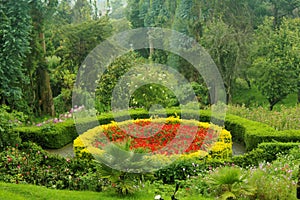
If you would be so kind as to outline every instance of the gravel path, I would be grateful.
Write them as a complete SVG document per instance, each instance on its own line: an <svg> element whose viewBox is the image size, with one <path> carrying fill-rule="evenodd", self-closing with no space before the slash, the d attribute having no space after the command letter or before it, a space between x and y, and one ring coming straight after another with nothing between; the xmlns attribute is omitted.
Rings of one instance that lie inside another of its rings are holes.
<svg viewBox="0 0 300 200"><path fill-rule="evenodd" d="M245 146L238 143L233 142L232 151L233 149L233 156L241 155L245 153L246 153L246 151Z"/></svg>
<svg viewBox="0 0 300 200"><path fill-rule="evenodd" d="M71 143L67 145L62 148L58 149L47 149L45 150L52 154L58 154L66 158L74 157L73 147L73 143Z"/></svg>

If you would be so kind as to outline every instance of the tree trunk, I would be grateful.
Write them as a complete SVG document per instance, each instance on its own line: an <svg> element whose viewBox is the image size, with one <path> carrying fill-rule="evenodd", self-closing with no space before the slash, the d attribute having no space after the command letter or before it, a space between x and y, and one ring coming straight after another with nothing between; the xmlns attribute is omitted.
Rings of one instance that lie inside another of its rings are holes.
<svg viewBox="0 0 300 200"><path fill-rule="evenodd" d="M273 11L274 19L273 23L274 29L275 30L280 27L278 26L280 25L279 22L279 10L277 9L279 9L277 4L275 2L274 4L273 7L274 5Z"/></svg>
<svg viewBox="0 0 300 200"><path fill-rule="evenodd" d="M151 60L153 56L154 52L153 35L152 37L151 32L152 31L148 31L149 41L149 50L150 48L149 59Z"/></svg>
<svg viewBox="0 0 300 200"><path fill-rule="evenodd" d="M53 99L51 86L50 83L50 77L48 72L46 66L43 66L47 63L43 55L43 59L37 69L38 85L38 91L37 91L39 99L39 110L42 112L39 114L46 115L55 116L54 105ZM39 36L43 50L44 56L46 53L46 49L45 38L44 33L40 33Z"/></svg>
<svg viewBox="0 0 300 200"><path fill-rule="evenodd" d="M298 90L298 104L300 104L300 87Z"/></svg>
<svg viewBox="0 0 300 200"><path fill-rule="evenodd" d="M272 111L274 107L280 100L276 100L270 101L269 99L269 110Z"/></svg>
<svg viewBox="0 0 300 200"><path fill-rule="evenodd" d="M50 77L48 71L39 67L37 72L38 78L38 82L39 104L42 116L44 114L52 116L55 116L54 108L54 104L53 100L51 87L50 84Z"/></svg>

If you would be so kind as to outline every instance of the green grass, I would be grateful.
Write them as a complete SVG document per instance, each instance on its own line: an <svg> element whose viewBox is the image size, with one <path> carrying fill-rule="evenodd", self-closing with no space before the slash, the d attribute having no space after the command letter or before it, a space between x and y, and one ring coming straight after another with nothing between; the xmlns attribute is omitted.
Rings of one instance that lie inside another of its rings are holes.
<svg viewBox="0 0 300 200"><path fill-rule="evenodd" d="M139 192L135 195L126 197L119 197L113 193L107 192L100 192L76 191L59 190L49 189L43 187L30 185L16 184L0 183L0 199L3 200L68 200L72 199L77 200L112 200L116 199L135 200L154 200L154 195L147 192L142 192L144 191ZM194 196L184 197L178 198L182 200L210 200L199 196ZM163 197L166 199L170 199L170 197Z"/></svg>

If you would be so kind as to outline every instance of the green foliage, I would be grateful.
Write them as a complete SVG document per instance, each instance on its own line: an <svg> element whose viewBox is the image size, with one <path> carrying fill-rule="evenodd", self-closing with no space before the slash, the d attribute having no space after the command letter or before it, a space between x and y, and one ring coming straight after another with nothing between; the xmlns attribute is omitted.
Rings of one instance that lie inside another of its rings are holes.
<svg viewBox="0 0 300 200"><path fill-rule="evenodd" d="M77 73L79 68L86 57L97 45L108 37L109 37L112 32L112 26L107 18L101 18L101 19L92 21L92 20L81 22L83 23L71 24L64 26L51 34L54 41L55 57L60 60L51 68L51 79L53 88L55 88L53 95L57 97L55 103L61 106L59 109L67 109L71 107L72 93ZM51 57L53 61L53 57Z"/></svg>
<svg viewBox="0 0 300 200"><path fill-rule="evenodd" d="M300 129L300 106L291 107L289 108L285 106L281 105L278 110L270 111L269 109L262 107L248 108L244 106L229 106L228 109L227 113L235 115L255 121L256 121L267 124L277 130L289 130L293 129L298 130Z"/></svg>
<svg viewBox="0 0 300 200"><path fill-rule="evenodd" d="M225 200L228 199L234 199L242 197L247 197L254 196L255 192L255 188L252 187L247 184L246 179L246 175L244 171L240 168L234 167L230 167L226 166L224 167L218 168L214 171L208 176L206 181L209 187L213 194L220 198Z"/></svg>
<svg viewBox="0 0 300 200"><path fill-rule="evenodd" d="M26 56L29 51L29 37L31 29L29 12L30 8L27 0L15 1L3 0L5 1L1 1L0 8L0 42L1 46L0 51L0 88L1 102L6 103L15 108L20 109L19 105L22 101L22 84L27 84L27 79L24 72L24 66L23 66Z"/></svg>
<svg viewBox="0 0 300 200"><path fill-rule="evenodd" d="M202 45L207 49L219 70L222 76L224 83L226 91L227 97L227 101L231 102L232 95L237 77L241 76L242 72L245 71L245 67L248 65L247 60L247 51L248 47L246 38L244 33L238 30L221 20L216 20L208 23L204 31L204 35L201 41Z"/></svg>
<svg viewBox="0 0 300 200"><path fill-rule="evenodd" d="M237 165L243 167L253 166L257 166L262 162L271 162L275 160L280 156L278 155L286 155L290 153L290 150L294 148L299 146L299 143L292 143L290 142L286 143L274 142L271 142L267 143L262 143L258 145L258 148L244 154L245 155L235 156L231 160Z"/></svg>
<svg viewBox="0 0 300 200"><path fill-rule="evenodd" d="M107 178L110 182L113 188L117 194L124 195L132 194L139 190L146 179L147 174L139 173L138 174L138 170L143 168L150 164L143 159L143 156L138 155L136 151L130 151L128 143L122 144L111 144L105 147L103 155L98 156L94 156L98 159L100 159L100 168L99 168L102 178Z"/></svg>
<svg viewBox="0 0 300 200"><path fill-rule="evenodd" d="M127 18L131 23L133 27L133 28L137 28L145 26L144 25L144 18L142 18L142 12L140 12L140 5L142 9L142 6L145 5L145 12L147 12L149 4L149 1L150 0L139 1L141 0L128 0L127 2L128 6L127 4L126 14ZM143 4L144 2L148 4Z"/></svg>
<svg viewBox="0 0 300 200"><path fill-rule="evenodd" d="M18 132L13 131L13 129L17 124L18 120L16 116L16 114L8 112L8 107L5 107L1 106L0 109L0 150L4 149L7 146L14 146L19 143L20 143L21 140L20 140Z"/></svg>
<svg viewBox="0 0 300 200"><path fill-rule="evenodd" d="M86 0L76 0L75 4L72 10L72 19L73 23L82 23L82 22L91 20L92 16L92 7L90 3Z"/></svg>
<svg viewBox="0 0 300 200"><path fill-rule="evenodd" d="M86 190L101 191L105 183L99 176L93 163L74 159L64 158L49 154L40 147L33 143L29 142L18 145L16 148L10 147L0 153L0 175L0 181L11 183L22 183L39 185L57 189L82 190Z"/></svg>
<svg viewBox="0 0 300 200"><path fill-rule="evenodd" d="M101 113L106 112L111 110L111 106L112 94L114 90L114 89L122 75L129 71L131 67L135 67L135 64L138 63L144 62L140 57L139 59L137 55L135 52L131 52L115 60L108 68L107 72L103 74L99 81L98 82L98 86L95 93L96 98L96 102L97 102L95 106L97 110ZM114 97L123 99L125 98L120 95L129 95L127 94L118 94Z"/></svg>
<svg viewBox="0 0 300 200"><path fill-rule="evenodd" d="M205 164L204 160L199 160L201 159L197 157L191 158L185 158L176 160L169 165L155 172L155 176L158 180L162 180L164 182L162 183L170 184L174 184L175 182L176 181L181 180L185 180L190 177L195 176L203 172L208 168L209 164Z"/></svg>
<svg viewBox="0 0 300 200"><path fill-rule="evenodd" d="M298 28L300 21L299 19L284 19L279 29L274 30L272 22L272 19L266 19L263 25L259 27L256 33L257 41L256 39L253 45L254 53L254 60L253 65L257 72L257 77L256 81L259 89L262 93L268 99L271 111L273 106L285 98L290 94L297 91L297 85L299 78L299 68L300 70L299 62L300 58L298 53L300 37Z"/></svg>
<svg viewBox="0 0 300 200"><path fill-rule="evenodd" d="M69 120L64 122L55 124L50 123L41 127L34 126L30 127L18 127L14 129L14 133L19 133L23 141L30 141L35 142L45 148L53 148L53 149L62 147L74 140L78 135L75 126L74 122L71 120Z"/></svg>
<svg viewBox="0 0 300 200"><path fill-rule="evenodd" d="M249 171L250 171L249 184L254 186L257 188L255 196L256 199L296 199L295 190L296 192L296 184L298 172L299 162L299 147L293 149L291 154L279 156L277 160L273 161L272 163L266 162L261 162L258 167L250 168Z"/></svg>

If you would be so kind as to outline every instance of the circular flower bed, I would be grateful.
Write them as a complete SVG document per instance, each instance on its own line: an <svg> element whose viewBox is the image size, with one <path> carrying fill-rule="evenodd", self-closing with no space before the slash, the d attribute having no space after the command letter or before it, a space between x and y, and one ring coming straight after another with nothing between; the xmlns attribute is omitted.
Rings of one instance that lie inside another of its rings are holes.
<svg viewBox="0 0 300 200"><path fill-rule="evenodd" d="M204 155L203 152L199 154L199 152L204 150L207 151L209 156L220 158L226 158L232 155L232 147L231 134L226 130L212 124L199 122L194 120L183 120L176 117L171 117L164 119L153 119L131 120L118 123L114 122L109 124L96 127L79 136L74 142L75 155L79 157L91 157L91 155L98 155L102 153L107 144L116 143L114 144L126 143L129 149L133 151L139 150L139 152L143 152L149 155L162 154L170 156L182 154L193 153L196 155Z"/></svg>

